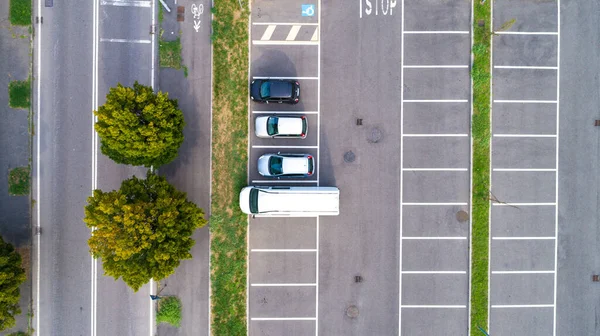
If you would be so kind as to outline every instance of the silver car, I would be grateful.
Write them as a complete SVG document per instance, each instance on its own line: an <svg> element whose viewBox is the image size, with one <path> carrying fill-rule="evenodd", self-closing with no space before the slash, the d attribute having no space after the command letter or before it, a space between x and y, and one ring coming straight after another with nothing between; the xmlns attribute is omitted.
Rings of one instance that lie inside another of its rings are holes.
<svg viewBox="0 0 600 336"><path fill-rule="evenodd" d="M271 177L310 177L314 172L315 166L313 157L308 154L284 154L280 153L274 154L266 154L261 156L258 160L258 171L262 176Z"/></svg>

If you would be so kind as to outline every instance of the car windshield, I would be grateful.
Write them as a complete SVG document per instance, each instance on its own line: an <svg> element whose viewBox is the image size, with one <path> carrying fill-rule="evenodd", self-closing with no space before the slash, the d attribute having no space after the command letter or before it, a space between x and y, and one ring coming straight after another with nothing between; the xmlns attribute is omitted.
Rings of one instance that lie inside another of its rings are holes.
<svg viewBox="0 0 600 336"><path fill-rule="evenodd" d="M267 131L268 135L272 136L278 134L278 118L276 117L269 117L267 123Z"/></svg>
<svg viewBox="0 0 600 336"><path fill-rule="evenodd" d="M281 157L275 156L271 156L269 159L269 170L270 174L275 175L279 175L283 173L282 170L282 163L283 159Z"/></svg>
<svg viewBox="0 0 600 336"><path fill-rule="evenodd" d="M271 85L269 82L265 82L261 84L260 90L260 94L262 98L269 98L271 94Z"/></svg>
<svg viewBox="0 0 600 336"><path fill-rule="evenodd" d="M258 213L258 196L259 190L255 188L252 188L250 191L249 203L250 211L252 214Z"/></svg>

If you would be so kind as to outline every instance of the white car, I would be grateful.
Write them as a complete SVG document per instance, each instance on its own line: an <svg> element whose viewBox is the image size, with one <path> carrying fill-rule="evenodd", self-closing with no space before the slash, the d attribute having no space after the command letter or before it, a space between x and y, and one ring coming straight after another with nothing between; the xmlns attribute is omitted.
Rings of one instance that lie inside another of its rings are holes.
<svg viewBox="0 0 600 336"><path fill-rule="evenodd" d="M255 131L257 137L264 138L286 137L291 138L305 138L307 133L307 117L302 115L303 116L260 116L255 119Z"/></svg>
<svg viewBox="0 0 600 336"><path fill-rule="evenodd" d="M266 154L261 156L258 160L258 171L262 176L271 177L309 177L313 175L315 166L313 156L306 154L286 154L278 153L276 154Z"/></svg>

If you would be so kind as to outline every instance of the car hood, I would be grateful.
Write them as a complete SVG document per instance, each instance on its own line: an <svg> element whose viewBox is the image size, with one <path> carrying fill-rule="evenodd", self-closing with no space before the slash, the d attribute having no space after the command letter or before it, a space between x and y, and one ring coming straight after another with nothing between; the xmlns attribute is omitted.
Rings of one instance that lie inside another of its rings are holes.
<svg viewBox="0 0 600 336"><path fill-rule="evenodd" d="M254 80L252 84L251 85L250 90L251 98L252 96L254 100L261 99L260 94L260 87L263 81L261 80Z"/></svg>
<svg viewBox="0 0 600 336"><path fill-rule="evenodd" d="M269 160L271 156L272 155L262 155L258 160L258 171L261 175L266 176L264 175L268 176L271 175L269 171Z"/></svg>
<svg viewBox="0 0 600 336"><path fill-rule="evenodd" d="M247 214L251 214L250 207L250 191L253 187L246 187L241 190L239 200L240 208L243 213Z"/></svg>
<svg viewBox="0 0 600 336"><path fill-rule="evenodd" d="M267 131L267 122L269 117L267 116L263 116L261 117L257 117L255 120L255 134L259 137L270 137Z"/></svg>

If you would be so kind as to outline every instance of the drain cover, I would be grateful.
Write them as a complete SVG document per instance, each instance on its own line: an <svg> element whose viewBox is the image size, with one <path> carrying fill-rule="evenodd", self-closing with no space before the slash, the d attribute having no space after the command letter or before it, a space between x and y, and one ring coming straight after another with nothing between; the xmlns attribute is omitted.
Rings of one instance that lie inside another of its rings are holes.
<svg viewBox="0 0 600 336"><path fill-rule="evenodd" d="M353 151L346 151L348 152L344 153L344 161L348 163L354 162L356 158L355 153L354 155Z"/></svg>
<svg viewBox="0 0 600 336"><path fill-rule="evenodd" d="M461 210L456 213L456 217L457 221L462 222L460 223L465 222L469 220L469 216L467 212Z"/></svg>
<svg viewBox="0 0 600 336"><path fill-rule="evenodd" d="M350 305L346 310L346 315L351 318L356 318L359 316L359 312L358 308L354 305Z"/></svg>
<svg viewBox="0 0 600 336"><path fill-rule="evenodd" d="M370 143L376 143L380 142L383 138L383 132L377 127L375 127L370 130L368 135L367 137L367 141Z"/></svg>

